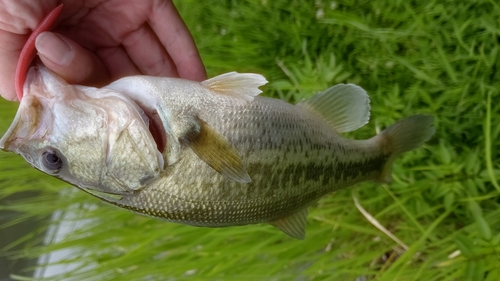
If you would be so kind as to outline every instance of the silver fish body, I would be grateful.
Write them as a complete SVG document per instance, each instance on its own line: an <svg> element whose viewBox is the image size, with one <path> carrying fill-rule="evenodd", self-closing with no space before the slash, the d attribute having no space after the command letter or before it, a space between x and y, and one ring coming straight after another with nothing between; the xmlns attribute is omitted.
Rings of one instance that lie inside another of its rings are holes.
<svg viewBox="0 0 500 281"><path fill-rule="evenodd" d="M279 100L256 96L261 92L257 88L267 82L261 75L228 73L200 83L179 79L142 76L126 77L100 89L68 85L44 68L30 71L32 77L25 89L25 96L15 121L0 143L1 147L20 154L35 167L69 182L109 203L140 213L190 225L216 227L251 224L265 222L274 225L292 237L303 239L308 207L324 195L362 181L390 179L390 166L397 155L418 147L434 134L433 117L424 115L415 115L400 121L369 140L352 140L341 137L340 133L354 130L365 124L369 117L369 100L364 90L354 85L337 85L298 105L292 105ZM82 121L73 126L66 120L75 115ZM39 116L36 123L21 117L31 115Z"/></svg>

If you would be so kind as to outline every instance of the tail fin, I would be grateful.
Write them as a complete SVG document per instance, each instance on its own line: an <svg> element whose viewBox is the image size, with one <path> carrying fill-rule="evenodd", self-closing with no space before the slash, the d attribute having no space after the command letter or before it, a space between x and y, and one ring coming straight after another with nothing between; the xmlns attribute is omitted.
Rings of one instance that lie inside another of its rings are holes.
<svg viewBox="0 0 500 281"><path fill-rule="evenodd" d="M430 139L435 132L433 116L427 115L413 115L398 122L381 132L377 137L382 138L383 146L391 155L385 165L382 172L381 179L383 181L388 182L392 180L391 171L392 173L392 164L396 157L402 153L408 151L418 148L425 142Z"/></svg>

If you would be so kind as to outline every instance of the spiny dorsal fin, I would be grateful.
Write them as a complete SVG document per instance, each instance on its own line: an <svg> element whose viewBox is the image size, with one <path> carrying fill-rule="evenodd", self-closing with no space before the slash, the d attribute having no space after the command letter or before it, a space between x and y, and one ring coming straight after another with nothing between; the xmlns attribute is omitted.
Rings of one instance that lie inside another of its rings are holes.
<svg viewBox="0 0 500 281"><path fill-rule="evenodd" d="M301 240L305 239L305 229L307 217L308 213L307 208L301 210L286 217L270 222L270 224L284 232L286 234L294 238Z"/></svg>
<svg viewBox="0 0 500 281"><path fill-rule="evenodd" d="M204 121L199 119L199 130L193 130L181 138L181 140L188 144L191 149L195 152L198 157L219 173L235 181L243 183L248 183L252 181L243 164L239 153L235 147L223 136L216 131Z"/></svg>
<svg viewBox="0 0 500 281"><path fill-rule="evenodd" d="M212 78L201 82L203 86L217 93L225 95L231 96L247 101L252 101L255 96L259 95L262 91L258 88L263 85L264 85L268 82L261 74L245 73L229 72Z"/></svg>
<svg viewBox="0 0 500 281"><path fill-rule="evenodd" d="M369 98L365 90L358 86L353 84L338 84L322 92L315 95L308 100L299 103L298 105L303 107L319 115L335 128L336 131L341 133L353 131L363 126L369 121L370 111Z"/></svg>

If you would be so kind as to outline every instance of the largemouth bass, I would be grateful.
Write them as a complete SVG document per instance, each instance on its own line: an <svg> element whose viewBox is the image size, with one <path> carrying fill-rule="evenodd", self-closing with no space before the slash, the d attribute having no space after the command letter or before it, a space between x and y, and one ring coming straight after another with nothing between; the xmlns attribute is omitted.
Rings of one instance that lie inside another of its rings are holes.
<svg viewBox="0 0 500 281"><path fill-rule="evenodd" d="M387 181L391 179L391 165L398 155L418 147L434 134L433 116L415 115L402 120L368 140L352 140L344 138L339 134L355 130L368 122L370 109L368 95L361 87L350 84L339 84L295 105L280 100L257 96L262 92L258 88L268 82L263 76L256 74L227 73L199 83L182 79L145 76L125 77L102 88L70 85L44 67L31 67L24 88L24 96L12 125L0 141L0 148L19 154L35 168L66 181L107 202L142 214L196 226L218 227L264 223L269 223L292 237L304 239L307 208L324 195L366 180Z"/></svg>

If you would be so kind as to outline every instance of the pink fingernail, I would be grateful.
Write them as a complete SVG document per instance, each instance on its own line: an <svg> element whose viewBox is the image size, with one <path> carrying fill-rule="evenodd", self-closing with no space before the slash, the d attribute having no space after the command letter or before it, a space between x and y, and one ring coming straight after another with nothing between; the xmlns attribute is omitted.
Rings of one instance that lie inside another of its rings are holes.
<svg viewBox="0 0 500 281"><path fill-rule="evenodd" d="M73 57L74 52L71 46L61 37L51 32L42 32L36 39L35 45L37 50L40 55L54 63L59 65L64 66L68 65Z"/></svg>

